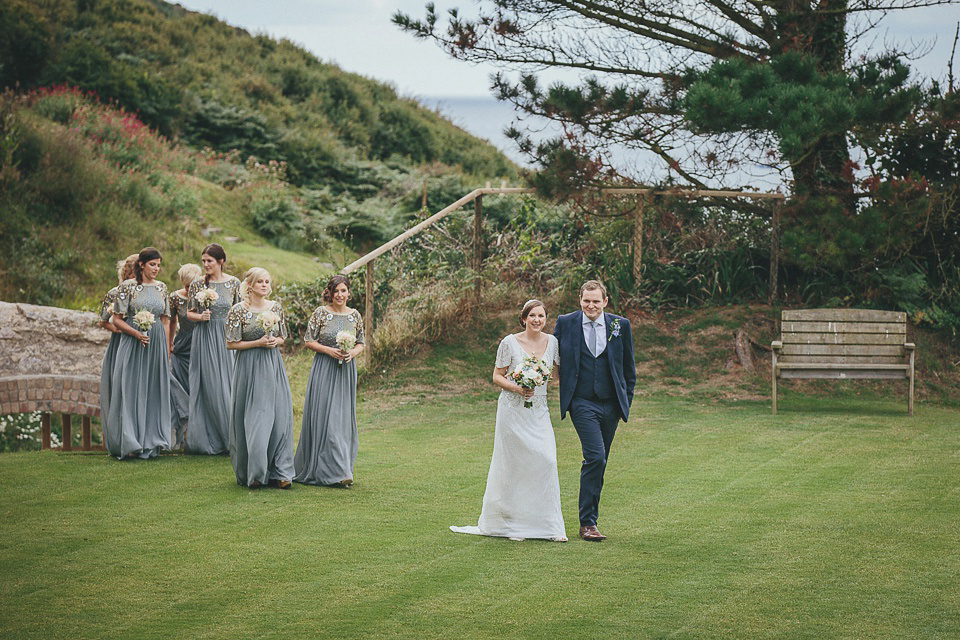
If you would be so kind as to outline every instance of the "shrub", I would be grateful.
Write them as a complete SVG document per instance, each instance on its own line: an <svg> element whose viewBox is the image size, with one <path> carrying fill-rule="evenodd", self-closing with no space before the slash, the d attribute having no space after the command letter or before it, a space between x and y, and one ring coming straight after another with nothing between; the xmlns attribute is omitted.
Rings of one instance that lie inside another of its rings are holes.
<svg viewBox="0 0 960 640"><path fill-rule="evenodd" d="M265 189L259 191L255 196L251 206L254 226L257 230L279 248L295 250L301 248L303 244L304 224L303 215L287 193L279 190Z"/></svg>

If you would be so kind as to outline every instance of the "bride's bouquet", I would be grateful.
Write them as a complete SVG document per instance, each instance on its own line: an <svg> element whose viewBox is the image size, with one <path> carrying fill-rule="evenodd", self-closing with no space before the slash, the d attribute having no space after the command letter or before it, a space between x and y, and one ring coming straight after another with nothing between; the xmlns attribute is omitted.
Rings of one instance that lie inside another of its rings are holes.
<svg viewBox="0 0 960 640"><path fill-rule="evenodd" d="M262 329L268 336L273 337L279 326L280 316L276 313L266 309L258 314L257 323L258 327Z"/></svg>
<svg viewBox="0 0 960 640"><path fill-rule="evenodd" d="M134 322L140 327L142 331L147 332L149 331L155 322L155 317L153 313L144 309L137 312L133 317Z"/></svg>
<svg viewBox="0 0 960 640"><path fill-rule="evenodd" d="M335 337L335 341L338 348L342 351L348 351L352 349L356 346L356 337L353 333L345 331L339 331ZM338 360L338 364L342 365L344 360Z"/></svg>
<svg viewBox="0 0 960 640"><path fill-rule="evenodd" d="M205 288L198 291L195 297L197 301L203 308L208 309L219 299L219 295L215 289Z"/></svg>
<svg viewBox="0 0 960 640"><path fill-rule="evenodd" d="M546 383L549 378L551 373L551 369L544 360L525 355L522 362L514 372L509 373L507 377L519 385L522 389L533 389ZM524 401L524 408L532 408L533 404L532 399L528 399Z"/></svg>

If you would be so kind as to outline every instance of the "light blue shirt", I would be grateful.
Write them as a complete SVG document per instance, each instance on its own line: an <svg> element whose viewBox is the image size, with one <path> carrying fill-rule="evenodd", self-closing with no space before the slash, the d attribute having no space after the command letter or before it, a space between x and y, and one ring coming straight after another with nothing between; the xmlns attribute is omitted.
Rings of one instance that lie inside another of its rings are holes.
<svg viewBox="0 0 960 640"><path fill-rule="evenodd" d="M606 344L606 335L604 319L604 315L602 312L595 322L596 324L596 342L594 346L593 352L595 356L599 356L605 350ZM591 321L584 312L582 315L582 329L585 342L589 341L589 329Z"/></svg>

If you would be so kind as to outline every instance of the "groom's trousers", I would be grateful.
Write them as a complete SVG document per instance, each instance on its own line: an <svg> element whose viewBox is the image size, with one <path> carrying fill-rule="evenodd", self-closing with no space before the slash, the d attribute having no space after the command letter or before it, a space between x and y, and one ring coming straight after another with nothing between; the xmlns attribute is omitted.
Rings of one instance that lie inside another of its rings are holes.
<svg viewBox="0 0 960 640"><path fill-rule="evenodd" d="M604 400L583 398L575 396L572 400L570 411L572 421L581 442L583 457L581 472L579 502L579 517L581 526L597 525L599 503L605 469L613 439L620 419L616 398Z"/></svg>

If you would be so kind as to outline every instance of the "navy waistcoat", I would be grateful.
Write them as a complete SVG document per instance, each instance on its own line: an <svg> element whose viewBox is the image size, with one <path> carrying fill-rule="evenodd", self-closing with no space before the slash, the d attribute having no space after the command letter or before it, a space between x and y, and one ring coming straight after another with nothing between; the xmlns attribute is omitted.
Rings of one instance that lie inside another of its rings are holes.
<svg viewBox="0 0 960 640"><path fill-rule="evenodd" d="M594 357L588 348L581 328L580 335L580 361L576 386L573 396L593 400L606 400L615 397L614 382L611 374L608 354L610 349L605 349L599 356Z"/></svg>

